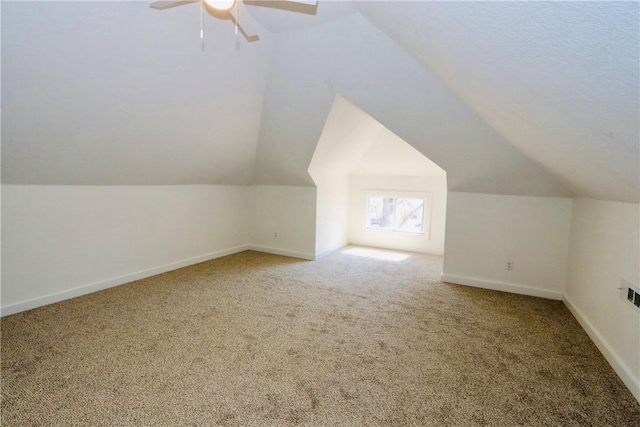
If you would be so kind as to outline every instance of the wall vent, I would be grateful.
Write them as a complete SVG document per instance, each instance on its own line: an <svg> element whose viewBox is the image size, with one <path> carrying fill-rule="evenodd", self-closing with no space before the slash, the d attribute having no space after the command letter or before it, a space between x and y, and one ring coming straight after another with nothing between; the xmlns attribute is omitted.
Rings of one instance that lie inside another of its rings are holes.
<svg viewBox="0 0 640 427"><path fill-rule="evenodd" d="M636 308L640 308L640 291L630 282L628 280L622 279L622 283L621 290L621 295L627 301L631 304L633 304Z"/></svg>

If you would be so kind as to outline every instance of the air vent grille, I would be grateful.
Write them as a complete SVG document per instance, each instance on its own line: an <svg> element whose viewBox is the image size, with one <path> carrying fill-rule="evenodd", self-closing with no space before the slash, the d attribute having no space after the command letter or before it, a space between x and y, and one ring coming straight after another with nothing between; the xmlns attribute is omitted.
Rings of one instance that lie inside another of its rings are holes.
<svg viewBox="0 0 640 427"><path fill-rule="evenodd" d="M622 283L621 290L621 297L627 300L631 304L637 308L640 308L640 292L629 280L622 279Z"/></svg>

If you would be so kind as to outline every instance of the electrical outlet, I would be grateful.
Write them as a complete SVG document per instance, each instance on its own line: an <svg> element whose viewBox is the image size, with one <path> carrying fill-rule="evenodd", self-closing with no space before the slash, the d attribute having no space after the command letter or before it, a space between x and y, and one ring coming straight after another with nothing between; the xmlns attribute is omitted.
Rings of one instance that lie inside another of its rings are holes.
<svg viewBox="0 0 640 427"><path fill-rule="evenodd" d="M507 260L505 266L506 270L513 270L513 261L511 260Z"/></svg>
<svg viewBox="0 0 640 427"><path fill-rule="evenodd" d="M275 232L274 235L274 239L278 239L278 232Z"/></svg>

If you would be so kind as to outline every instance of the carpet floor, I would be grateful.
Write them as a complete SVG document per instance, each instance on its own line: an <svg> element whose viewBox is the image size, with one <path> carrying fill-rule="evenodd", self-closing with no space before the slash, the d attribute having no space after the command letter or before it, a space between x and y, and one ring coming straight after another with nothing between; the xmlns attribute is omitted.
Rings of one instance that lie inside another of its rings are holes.
<svg viewBox="0 0 640 427"><path fill-rule="evenodd" d="M640 406L561 302L441 283L442 257L393 252L395 259L380 260L352 248L313 262L248 251L1 319L2 423L9 427L36 426L564 426L638 426Z"/></svg>

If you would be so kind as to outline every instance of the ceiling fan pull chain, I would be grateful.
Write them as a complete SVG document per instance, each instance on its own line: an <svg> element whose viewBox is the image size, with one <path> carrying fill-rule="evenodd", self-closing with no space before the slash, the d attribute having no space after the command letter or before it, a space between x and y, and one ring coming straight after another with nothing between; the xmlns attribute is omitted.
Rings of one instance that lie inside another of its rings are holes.
<svg viewBox="0 0 640 427"><path fill-rule="evenodd" d="M238 33L238 22L239 18L238 9L238 1L240 1L241 0L236 0L235 3L236 14L235 25L235 33L236 37Z"/></svg>
<svg viewBox="0 0 640 427"><path fill-rule="evenodd" d="M200 3L201 3L200 12L200 38L203 39L203 8L204 8L203 4L204 0L201 0Z"/></svg>

